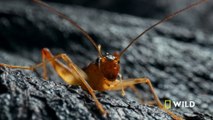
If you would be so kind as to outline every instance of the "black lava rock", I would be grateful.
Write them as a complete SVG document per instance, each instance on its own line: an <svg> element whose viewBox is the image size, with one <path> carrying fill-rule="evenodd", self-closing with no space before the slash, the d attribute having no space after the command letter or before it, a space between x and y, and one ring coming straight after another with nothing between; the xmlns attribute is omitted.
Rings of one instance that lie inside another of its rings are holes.
<svg viewBox="0 0 213 120"><path fill-rule="evenodd" d="M212 36L205 34L199 30L192 30L176 26L171 23L165 23L141 37L137 43L130 47L121 60L122 73L125 78L133 78L146 76L150 78L157 93L162 101L169 99L176 101L193 101L197 104L192 108L177 108L173 107L172 111L185 117L185 119L211 120L213 112L213 73L213 55L212 51L213 45L213 41ZM109 114L107 118L103 118L99 113L90 95L78 86L68 86L58 77L53 70L49 66L49 81L44 81L41 76L41 71L34 72L23 70L11 69L2 67L0 70L0 119L166 119L172 118L157 107L142 105L138 100L131 90L127 90L127 97L122 97L119 92L97 92L98 98L107 110ZM31 2L22 2L6 1L0 3L0 37L1 41L0 48L0 63L6 63L16 65L33 65L41 61L41 48L47 47L55 54L66 53L80 67L86 66L90 62L95 60L97 56L97 52L85 37L77 30L65 20L63 20ZM143 19L132 16L113 13L80 7L57 4L50 4L74 20L81 26L95 39L97 43L102 45L104 52L109 52L120 51L128 45L129 41L157 20ZM137 85L145 100L151 100L152 97L146 85Z"/></svg>

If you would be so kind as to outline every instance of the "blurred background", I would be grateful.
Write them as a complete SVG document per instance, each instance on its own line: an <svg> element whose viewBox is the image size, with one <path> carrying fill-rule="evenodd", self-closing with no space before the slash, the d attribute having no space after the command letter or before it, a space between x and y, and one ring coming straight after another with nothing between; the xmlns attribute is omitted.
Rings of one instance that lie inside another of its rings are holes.
<svg viewBox="0 0 213 120"><path fill-rule="evenodd" d="M54 2L66 4L77 5L91 8L95 8L119 13L132 15L141 17L143 18L160 19L167 15L184 7L198 0L91 0L46 0L50 2ZM209 0L208 2L193 8L193 10L186 11L186 12L182 14L177 16L170 21L177 24L181 23L181 25L188 27L194 28L195 29L197 28L202 29L206 32L211 32L212 34L213 28L213 1Z"/></svg>
<svg viewBox="0 0 213 120"><path fill-rule="evenodd" d="M107 11L120 13L132 15L144 18L158 19L162 19L162 18L170 13L174 12L198 0L148 0L150 1L144 0L93 0L43 0L43 1L55 3L59 3L69 5L73 5L82 6L90 8L94 8ZM213 29L213 2L212 0L208 0L208 2L193 8L193 10L186 11L184 14L181 14L177 16L171 20L169 21L179 25L181 25L195 29L201 29L205 32L209 32L212 33ZM27 1L31 2L31 0L0 0L3 1Z"/></svg>

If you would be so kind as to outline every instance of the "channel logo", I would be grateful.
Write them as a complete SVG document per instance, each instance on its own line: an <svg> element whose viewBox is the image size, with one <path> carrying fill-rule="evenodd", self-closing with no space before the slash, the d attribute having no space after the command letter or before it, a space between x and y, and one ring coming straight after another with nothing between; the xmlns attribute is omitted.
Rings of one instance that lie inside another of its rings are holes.
<svg viewBox="0 0 213 120"><path fill-rule="evenodd" d="M170 108L172 107L181 108L179 107L186 108L191 108L195 107L196 103L195 105L195 101L179 101L165 100L164 103L164 108L168 109L172 109Z"/></svg>

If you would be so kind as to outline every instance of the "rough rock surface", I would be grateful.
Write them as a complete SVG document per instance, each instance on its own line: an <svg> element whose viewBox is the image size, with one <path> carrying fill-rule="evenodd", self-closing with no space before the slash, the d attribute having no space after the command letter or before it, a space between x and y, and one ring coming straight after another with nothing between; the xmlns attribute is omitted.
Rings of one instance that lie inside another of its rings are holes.
<svg viewBox="0 0 213 120"><path fill-rule="evenodd" d="M125 53L121 62L122 68L122 73L125 78L131 78L147 76L151 79L157 93L162 101L166 99L170 99L174 101L195 101L196 106L192 108L172 108L174 112L185 116L185 119L211 120L213 112L213 52L213 36L205 34L201 31L197 30L192 32L188 29L175 26L169 22L161 25L145 35ZM71 26L68 22L29 2L0 2L0 37L1 41L0 48L0 62L18 65L32 65L41 61L40 49L44 47L51 49L54 54L67 53L77 65L82 67L87 65L91 61L95 60L97 53L91 44L84 38L80 32ZM65 85L51 69L50 72L50 81L43 81L39 74L33 72L21 70L13 70L5 68L0 68L0 119L66 119L70 118L75 119L102 119L96 108L94 103L89 95L79 87ZM64 13L65 13L79 23L98 43L102 45L104 51L110 52L122 50L128 44L130 39L136 36L147 27L155 22L155 20L146 20L131 16L112 13L79 7L51 4ZM109 113L107 119L171 119L168 115L156 107L141 105L135 95L129 90L127 90L127 97L121 97L120 92L112 92L96 93L99 99ZM144 99L149 100L152 98L145 84L136 86L141 90Z"/></svg>

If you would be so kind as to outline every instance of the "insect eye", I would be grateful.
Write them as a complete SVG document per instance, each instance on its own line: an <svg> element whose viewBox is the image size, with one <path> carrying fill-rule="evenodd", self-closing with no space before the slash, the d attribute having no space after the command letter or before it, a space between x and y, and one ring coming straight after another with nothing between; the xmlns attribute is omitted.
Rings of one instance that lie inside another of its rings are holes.
<svg viewBox="0 0 213 120"><path fill-rule="evenodd" d="M98 64L100 63L101 59L99 56L98 58L97 58L95 63Z"/></svg>

